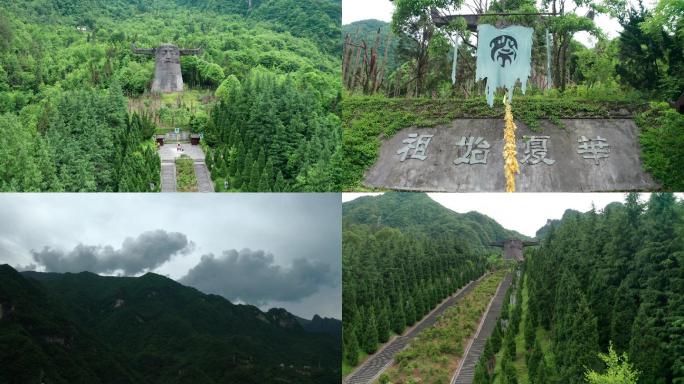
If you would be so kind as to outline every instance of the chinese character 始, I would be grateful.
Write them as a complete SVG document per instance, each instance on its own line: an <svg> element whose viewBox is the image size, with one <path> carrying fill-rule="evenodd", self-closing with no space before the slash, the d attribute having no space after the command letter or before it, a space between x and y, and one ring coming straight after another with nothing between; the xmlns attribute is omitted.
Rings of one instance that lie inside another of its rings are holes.
<svg viewBox="0 0 684 384"><path fill-rule="evenodd" d="M458 165L462 163L467 164L486 164L490 145L484 138L480 137L476 138L472 136L468 137L462 136L458 143L456 145L460 147L465 147L465 153L454 160L454 164Z"/></svg>
<svg viewBox="0 0 684 384"><path fill-rule="evenodd" d="M551 165L555 163L555 160L547 158L548 151L547 146L547 141L551 138L548 136L530 136L528 141L526 141L526 147L524 153L525 157L521 162L526 163L533 165L543 162L548 165Z"/></svg>
<svg viewBox="0 0 684 384"><path fill-rule="evenodd" d="M407 145L397 151L396 154L402 155L400 159L401 162L405 161L408 155L410 159L424 160L427 158L426 154L427 148L430 142L433 135L419 135L415 133L412 133L402 142Z"/></svg>
<svg viewBox="0 0 684 384"><path fill-rule="evenodd" d="M578 143L580 143L577 153L582 155L583 159L593 159L596 165L600 164L599 160L602 158L608 158L610 151L610 147L606 139L599 136L595 139L591 139L584 136L582 136L578 139Z"/></svg>

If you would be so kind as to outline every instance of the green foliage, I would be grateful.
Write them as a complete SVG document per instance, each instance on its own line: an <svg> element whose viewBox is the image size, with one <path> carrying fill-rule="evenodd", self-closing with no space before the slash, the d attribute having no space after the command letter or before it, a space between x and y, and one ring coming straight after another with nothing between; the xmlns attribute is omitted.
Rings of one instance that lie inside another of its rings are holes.
<svg viewBox="0 0 684 384"><path fill-rule="evenodd" d="M480 320L503 278L507 271L501 269L484 278L469 292L460 299L457 305L446 309L433 326L426 329L403 350L395 356L396 364L388 369L387 373L391 382L410 382L410 381L430 383L447 383L452 374L453 362L456 358L463 357L465 341L474 335Z"/></svg>
<svg viewBox="0 0 684 384"><path fill-rule="evenodd" d="M684 6L679 2L667 0L659 0L654 13L644 10L643 7L626 9L624 13L619 16L623 29L619 38L618 64L616 70L621 77L621 81L651 96L656 100L669 100L676 99L681 93L684 86L684 19L682 15L684 11Z"/></svg>
<svg viewBox="0 0 684 384"><path fill-rule="evenodd" d="M251 17L258 20L264 20L274 23L277 30L289 31L292 35L307 38L315 42L324 51L336 57L341 57L341 46L339 42L341 19L341 0L267 0L252 12Z"/></svg>
<svg viewBox="0 0 684 384"><path fill-rule="evenodd" d="M357 329L356 339L349 332L344 345L345 361L352 366L357 363L360 349L373 353L377 346L365 341L386 342L390 328L400 335L408 325L421 319L447 296L484 273L488 265L486 257L490 252L489 243L517 234L505 230L493 220L476 213L458 214L439 205L424 194L410 193L389 193L376 197L365 197L343 204L343 319L345 329ZM431 345L424 351L429 355L440 356L446 353L457 353L446 346ZM454 329L445 329L445 340L452 340L451 336L467 335L467 330L454 323ZM377 329L377 334L367 328L365 324L373 324ZM476 326L479 317L465 317ZM359 336L358 329L363 329L363 335ZM441 338L434 332L434 340ZM412 357L404 355L406 362ZM483 299L485 307L488 301Z"/></svg>
<svg viewBox="0 0 684 384"><path fill-rule="evenodd" d="M349 325L343 327L343 358L346 363L352 366L358 365L358 355L359 345L356 333L355 332L353 324L348 323Z"/></svg>
<svg viewBox="0 0 684 384"><path fill-rule="evenodd" d="M476 366L473 380L473 384L490 384L490 378L485 364L485 360L481 359Z"/></svg>
<svg viewBox="0 0 684 384"><path fill-rule="evenodd" d="M198 190L197 180L194 169L194 162L188 155L183 155L175 160L176 168L176 174L177 192L197 192Z"/></svg>
<svg viewBox="0 0 684 384"><path fill-rule="evenodd" d="M277 76L268 71L260 69L254 71L241 83L229 77L216 92L222 101L213 110L206 131L206 141L212 149L209 154L212 166L210 170L214 179L227 179L234 190L251 191L324 191L339 190L338 175L335 165L340 147L340 136L339 119L332 109L336 100L333 95L323 94L309 80L316 76L312 73L305 76Z"/></svg>
<svg viewBox="0 0 684 384"><path fill-rule="evenodd" d="M650 172L665 190L679 191L684 189L684 170L681 166L684 162L684 124L684 115L678 113L665 103L652 103L650 109L638 115L636 121L642 131L640 138L645 169Z"/></svg>
<svg viewBox="0 0 684 384"><path fill-rule="evenodd" d="M611 345L610 344L608 354L599 353L599 357L607 367L604 373L600 373L595 371L587 371L585 374L586 381L590 384L636 384L638 380L638 371L635 371L628 362L627 354L625 352L620 358Z"/></svg>
<svg viewBox="0 0 684 384"><path fill-rule="evenodd" d="M289 104L281 101L277 125L263 104L274 99L259 99L260 105L243 103L240 107L240 118L251 108L252 125L270 120L274 125L258 129L289 135L281 147L272 149L266 142L241 137L257 148L251 156L254 161L262 144L273 170L260 163L256 171L239 169L242 177L228 176L227 165L217 161L219 174L215 181L229 179L231 186L246 185L245 190L316 191L339 190L335 156L340 140L338 111L339 87L339 32L340 2L336 0L279 0L239 2L180 0L163 0L152 2L116 2L31 0L20 4L6 0L0 0L0 64L0 114L11 113L17 118L2 120L0 130L4 132L18 117L24 130L15 137L32 143L11 143L9 153L28 153L42 160L27 166L26 175L17 176L13 160L3 163L13 165L0 182L0 187L11 190L122 191L147 191L159 187L158 176L151 179L147 176L159 166L147 143L149 137L122 150L118 133L126 130L123 114L114 120L98 119L103 110L99 96L114 88L131 98L131 110L149 117L163 133L174 127L200 132L225 128L208 120L215 100L205 94L192 101L196 89L177 95L147 95L153 76L154 60L131 52L131 45L150 48L169 41L182 47L202 47L202 55L181 57L181 68L187 88L208 88L212 94L226 80L249 84L256 70L278 79L291 78L289 95L299 92L306 94ZM250 148L231 154L243 165ZM119 99L107 108L127 110L125 100ZM228 151L234 143L214 142L219 152ZM74 116L60 122L62 107L67 107ZM48 135L58 135L59 149L50 148L54 140ZM222 88L218 93L219 99L226 97ZM68 134L78 139L68 143ZM54 124L65 125L52 130Z"/></svg>
<svg viewBox="0 0 684 384"><path fill-rule="evenodd" d="M140 277L104 277L85 272L77 274L63 274L27 272L21 274L4 264L0 269L0 300L3 310L3 326L0 330L0 381L8 383L131 383L221 383L225 382L260 383L276 381L312 384L339 382L340 366L340 339L327 334L307 331L296 317L282 310L271 310L264 313L254 306L233 304L219 296L207 295L163 277L149 273Z"/></svg>
<svg viewBox="0 0 684 384"><path fill-rule="evenodd" d="M598 370L596 355L601 350L610 350L609 337L616 340L616 351L622 352L628 351L633 367L642 373L638 382L652 383L677 382L683 374L679 371L681 344L680 332L674 330L684 317L684 307L678 293L681 282L681 257L684 247L682 240L683 206L671 193L653 193L646 205L640 203L637 194L628 194L625 204L613 203L599 213L593 210L586 213L567 211L561 220L551 225L546 233L539 249L531 251L526 258L529 280L530 308L542 327L552 330L552 341L562 382L583 382L586 370Z"/></svg>

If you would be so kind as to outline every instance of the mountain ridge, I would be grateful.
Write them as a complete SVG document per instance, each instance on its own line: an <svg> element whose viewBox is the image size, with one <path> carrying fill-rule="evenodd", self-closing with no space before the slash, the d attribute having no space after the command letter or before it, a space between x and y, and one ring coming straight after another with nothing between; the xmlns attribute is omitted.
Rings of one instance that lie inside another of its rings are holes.
<svg viewBox="0 0 684 384"><path fill-rule="evenodd" d="M433 235L444 232L452 231L466 236L472 240L472 244L476 250L484 252L489 248L491 243L513 238L527 240L532 239L515 231L506 229L493 219L488 216L475 211L464 213L459 213L452 210L431 199L427 194L411 192L406 193L398 192L385 194L378 196L363 196L351 201L343 203L343 225L357 224L380 225L409 230L415 228Z"/></svg>
<svg viewBox="0 0 684 384"><path fill-rule="evenodd" d="M292 314L283 309L274 309L264 312L252 305L234 304L219 295L207 295L163 276L151 273L138 277L114 277L83 273L64 273L18 272L8 265L1 265L0 270L0 303L3 309L16 308L13 312L6 310L0 320L14 329L10 335L0 330L0 345L4 347L9 336L17 346L35 346L29 354L21 357L2 355L0 360L16 367L31 367L30 372L44 372L44 383L81 382L108 382L101 370L92 363L93 350L104 350L112 365L120 362L119 376L124 383L161 382L181 383L190 381L202 383L234 382L257 383L280 377L284 382L318 383L331 382L339 378L340 345L330 334L308 332ZM54 355L60 362L64 355L69 355L85 372L59 369L61 363L51 360ZM49 332L36 333L34 324L46 323ZM82 340L80 348L70 347L71 340ZM38 378L25 376L21 382L33 382ZM3 377L0 372L0 381L13 382L11 377Z"/></svg>

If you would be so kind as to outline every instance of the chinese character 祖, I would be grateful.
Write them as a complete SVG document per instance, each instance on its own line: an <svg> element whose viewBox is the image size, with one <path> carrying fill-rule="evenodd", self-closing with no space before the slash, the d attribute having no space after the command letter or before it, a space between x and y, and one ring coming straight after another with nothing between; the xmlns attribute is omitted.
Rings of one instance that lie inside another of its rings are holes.
<svg viewBox="0 0 684 384"><path fill-rule="evenodd" d="M607 139L599 137L598 135L596 139L589 139L584 136L582 136L578 139L578 143L580 143L577 153L582 155L583 159L593 159L596 165L600 164L599 160L602 158L608 158L610 151L610 147L607 142Z"/></svg>
<svg viewBox="0 0 684 384"><path fill-rule="evenodd" d="M488 142L481 137L476 138L472 136L467 138L463 135L456 145L460 147L465 147L465 153L461 156L454 160L454 164L458 165L462 163L469 164L486 164L490 145Z"/></svg>
<svg viewBox="0 0 684 384"><path fill-rule="evenodd" d="M551 138L548 136L530 136L528 141L526 141L526 147L524 153L525 157L521 162L526 163L533 165L543 162L548 165L551 165L555 163L555 160L550 159L546 157L548 153L547 146L547 141Z"/></svg>
<svg viewBox="0 0 684 384"><path fill-rule="evenodd" d="M426 153L427 148L430 142L433 135L419 135L415 133L411 133L407 139L403 140L403 144L408 144L396 152L396 154L402 154L400 161L403 162L408 155L410 159L415 159L424 160L427 158ZM410 155L409 152L413 152Z"/></svg>

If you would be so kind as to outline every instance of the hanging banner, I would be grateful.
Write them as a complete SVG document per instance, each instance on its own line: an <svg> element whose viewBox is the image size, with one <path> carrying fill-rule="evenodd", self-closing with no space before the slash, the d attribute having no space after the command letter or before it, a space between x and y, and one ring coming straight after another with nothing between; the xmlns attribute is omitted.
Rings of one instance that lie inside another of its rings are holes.
<svg viewBox="0 0 684 384"><path fill-rule="evenodd" d="M533 29L528 27L514 26L500 29L488 24L480 24L478 30L476 80L486 79L486 91L488 104L493 107L494 92L499 87L505 87L508 91L509 102L511 101L513 88L517 80L521 81L523 95L526 90L526 84L531 71L531 53Z"/></svg>

